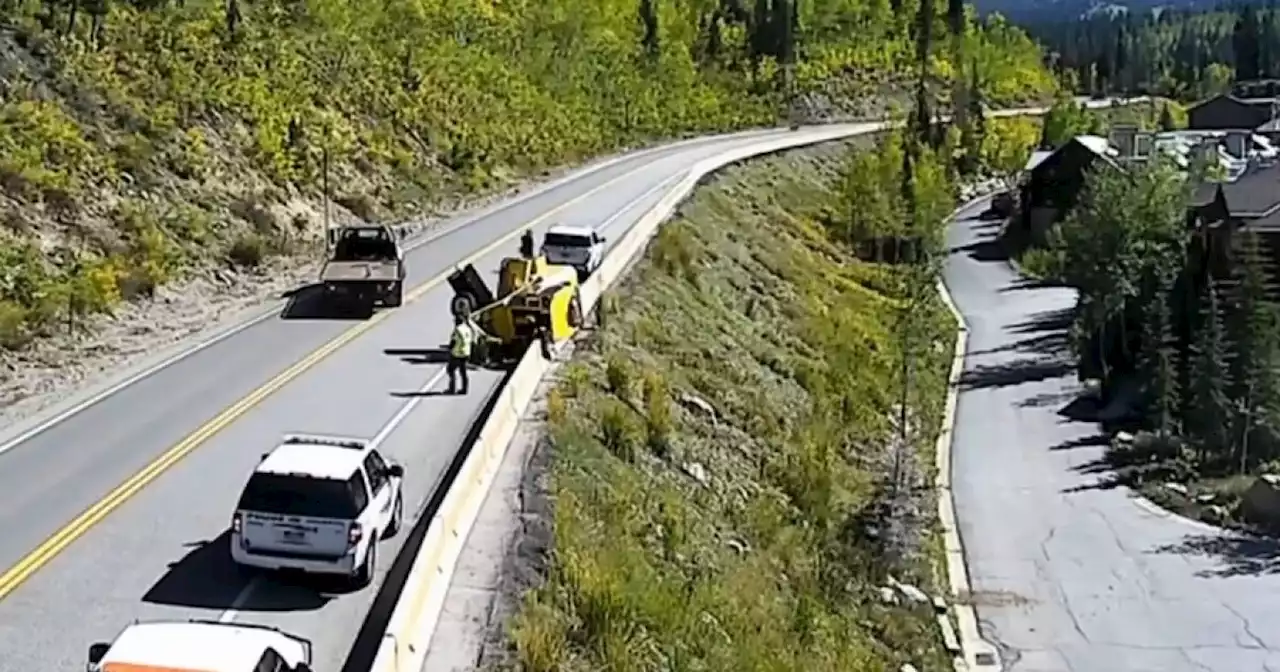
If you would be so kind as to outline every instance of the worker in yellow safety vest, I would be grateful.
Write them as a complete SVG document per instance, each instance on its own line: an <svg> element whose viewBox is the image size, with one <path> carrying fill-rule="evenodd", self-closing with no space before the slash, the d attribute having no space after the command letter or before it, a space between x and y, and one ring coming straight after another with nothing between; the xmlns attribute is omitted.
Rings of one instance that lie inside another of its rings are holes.
<svg viewBox="0 0 1280 672"><path fill-rule="evenodd" d="M460 394L466 395L468 388L468 377L467 364L470 357L475 335L474 328L470 325L466 315L462 314L454 314L454 326L449 343L449 353L446 367L449 383L446 394L456 394L455 380L458 376L461 380Z"/></svg>

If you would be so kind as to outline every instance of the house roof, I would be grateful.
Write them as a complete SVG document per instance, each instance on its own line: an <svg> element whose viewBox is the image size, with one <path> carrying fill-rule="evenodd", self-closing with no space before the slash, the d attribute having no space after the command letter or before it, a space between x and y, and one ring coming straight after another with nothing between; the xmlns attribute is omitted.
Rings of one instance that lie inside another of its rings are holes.
<svg viewBox="0 0 1280 672"><path fill-rule="evenodd" d="M1280 166L1272 166L1246 173L1233 182L1227 182L1220 185L1232 216L1251 219L1265 217L1280 209Z"/></svg>
<svg viewBox="0 0 1280 672"><path fill-rule="evenodd" d="M1273 119L1255 129L1256 131L1270 133L1280 131L1280 119Z"/></svg>
<svg viewBox="0 0 1280 672"><path fill-rule="evenodd" d="M1035 150L1031 154L1023 168L1024 171L1032 171L1046 159L1054 154L1054 150Z"/></svg>
<svg viewBox="0 0 1280 672"><path fill-rule="evenodd" d="M1118 156L1119 152L1111 144L1107 138L1095 135L1078 135L1072 139L1100 156L1107 157L1113 157Z"/></svg>
<svg viewBox="0 0 1280 672"><path fill-rule="evenodd" d="M1280 164L1247 172L1234 181L1217 183L1209 182L1197 185L1192 195L1190 206L1201 208L1211 205L1220 193L1227 211L1233 220L1243 220L1250 228L1265 229L1280 229Z"/></svg>

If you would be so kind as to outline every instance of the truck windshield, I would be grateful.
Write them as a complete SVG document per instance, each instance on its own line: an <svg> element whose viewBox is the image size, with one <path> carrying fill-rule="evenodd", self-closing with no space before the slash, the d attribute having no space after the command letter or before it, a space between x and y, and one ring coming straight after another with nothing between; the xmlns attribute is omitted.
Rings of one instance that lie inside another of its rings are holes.
<svg viewBox="0 0 1280 672"><path fill-rule="evenodd" d="M356 478L348 481L262 473L256 473L249 480L237 506L240 510L282 515L345 519L353 519L358 516L357 494L351 490L362 485Z"/></svg>
<svg viewBox="0 0 1280 672"><path fill-rule="evenodd" d="M591 241L588 237L579 235L552 233L548 233L544 239L544 245L554 247L591 247Z"/></svg>

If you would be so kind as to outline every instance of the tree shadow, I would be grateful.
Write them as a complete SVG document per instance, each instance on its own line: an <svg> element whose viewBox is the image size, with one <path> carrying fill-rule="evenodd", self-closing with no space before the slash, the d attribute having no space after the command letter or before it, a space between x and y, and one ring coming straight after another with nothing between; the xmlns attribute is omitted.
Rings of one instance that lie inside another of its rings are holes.
<svg viewBox="0 0 1280 672"><path fill-rule="evenodd" d="M1008 293L1018 291L1025 291L1043 289L1067 287L1059 281L1022 276L999 290L1000 293Z"/></svg>
<svg viewBox="0 0 1280 672"><path fill-rule="evenodd" d="M1064 331L1028 337L1015 342L997 347L969 352L970 357L1008 352L1018 352L1056 356L1061 356L1069 354L1071 345L1069 335Z"/></svg>
<svg viewBox="0 0 1280 672"><path fill-rule="evenodd" d="M1048 360L1044 358L1024 358L1013 362L1002 364L979 366L962 374L960 381L961 389L966 390L1012 386L1032 382L1039 382L1061 377L1073 372L1075 368L1067 362Z"/></svg>
<svg viewBox="0 0 1280 672"><path fill-rule="evenodd" d="M1101 447L1109 446L1110 442L1110 438L1107 434L1099 433L1067 440L1050 447L1049 450L1052 452L1071 450L1082 448Z"/></svg>
<svg viewBox="0 0 1280 672"><path fill-rule="evenodd" d="M1095 397L1076 394L1078 395L1058 411L1058 415L1075 422L1097 422L1101 402Z"/></svg>
<svg viewBox="0 0 1280 672"><path fill-rule="evenodd" d="M996 239L988 239L962 246L953 247L948 250L948 254L965 253L972 259L981 262L990 262L1007 261L1009 257L1008 253Z"/></svg>
<svg viewBox="0 0 1280 672"><path fill-rule="evenodd" d="M1207 534L1187 535L1180 543L1163 545L1153 549L1148 553L1188 555L1204 557L1216 560L1220 566L1197 571L1196 576L1202 578L1227 578L1241 576L1260 576L1280 573L1280 540L1238 532L1224 532L1217 534Z"/></svg>
<svg viewBox="0 0 1280 672"><path fill-rule="evenodd" d="M1066 332L1071 326L1076 316L1077 308L1073 307L1042 311L1033 315L1028 319L1009 326L1006 330L1012 333L1023 334L1046 332Z"/></svg>

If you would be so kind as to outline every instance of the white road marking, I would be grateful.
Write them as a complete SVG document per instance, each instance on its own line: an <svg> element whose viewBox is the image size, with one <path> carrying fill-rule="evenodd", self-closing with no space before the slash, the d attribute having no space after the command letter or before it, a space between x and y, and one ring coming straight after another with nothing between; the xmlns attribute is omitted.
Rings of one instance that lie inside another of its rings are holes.
<svg viewBox="0 0 1280 672"><path fill-rule="evenodd" d="M615 224L626 214L643 201L658 192L669 187L674 182L687 176L687 171L684 173L678 173L668 177L650 189L628 202L607 219L600 223L596 228L599 231L603 231Z"/></svg>

